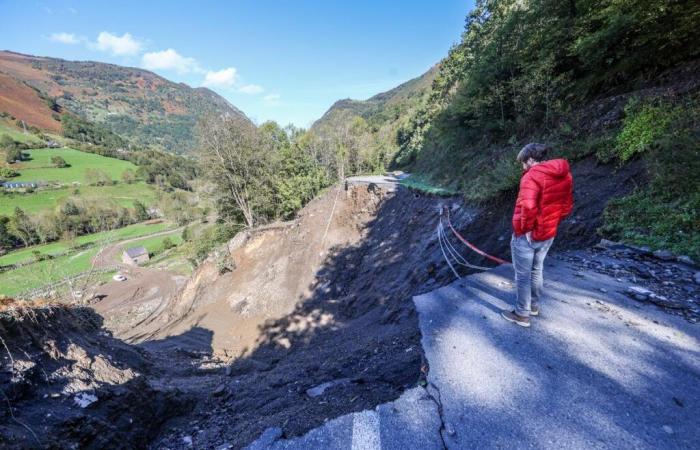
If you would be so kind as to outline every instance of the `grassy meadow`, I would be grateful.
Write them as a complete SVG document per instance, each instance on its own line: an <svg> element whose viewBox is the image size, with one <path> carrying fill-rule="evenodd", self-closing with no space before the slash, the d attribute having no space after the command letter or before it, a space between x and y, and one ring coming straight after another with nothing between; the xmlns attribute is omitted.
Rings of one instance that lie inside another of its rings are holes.
<svg viewBox="0 0 700 450"><path fill-rule="evenodd" d="M111 231L77 237L73 243L59 242L35 246L9 253L0 258L0 265L7 265L30 262L35 259L33 252L37 251L44 255L60 255L45 260L33 262L12 270L0 273L0 295L13 296L87 271L91 268L92 260L104 244L154 234L175 227L172 223L165 222L157 224L137 224ZM143 246L151 253L155 255L163 253L165 249L162 242L168 237L174 245L182 244L181 231L174 231L161 236L148 237L129 243L127 247L138 246Z"/></svg>
<svg viewBox="0 0 700 450"><path fill-rule="evenodd" d="M69 251L73 247L82 247L98 243L104 243L133 238L156 233L172 228L174 225L167 222L152 224L141 223L114 230L86 235L75 238L74 242L70 243L63 241L54 242L47 244L33 246L19 250L14 251L0 257L0 266L10 265L32 261L35 257L33 252L38 252L42 255L51 256L61 254Z"/></svg>
<svg viewBox="0 0 700 450"><path fill-rule="evenodd" d="M79 196L86 199L101 199L105 201L114 201L123 207L133 207L133 202L137 199L147 205L155 202L157 195L155 188L143 182L131 184L121 183L117 185L103 186L85 186L55 189L40 190L29 193L7 193L0 197L0 215L11 215L18 206L26 212L32 214L56 207L62 200L71 196Z"/></svg>
<svg viewBox="0 0 700 450"><path fill-rule="evenodd" d="M0 273L0 295L13 296L84 272L90 269L92 260L99 250L98 246L82 250L55 258L42 261L5 272Z"/></svg>
<svg viewBox="0 0 700 450"><path fill-rule="evenodd" d="M87 169L98 169L109 175L112 180L118 181L124 171L128 169L136 171L137 167L131 162L66 148L53 149L47 148L22 151L30 158L22 163L17 163L12 167L21 174L12 181L58 182L63 183L79 182L83 184L87 181L85 175ZM56 156L63 158L70 167L56 168L51 163L51 158Z"/></svg>

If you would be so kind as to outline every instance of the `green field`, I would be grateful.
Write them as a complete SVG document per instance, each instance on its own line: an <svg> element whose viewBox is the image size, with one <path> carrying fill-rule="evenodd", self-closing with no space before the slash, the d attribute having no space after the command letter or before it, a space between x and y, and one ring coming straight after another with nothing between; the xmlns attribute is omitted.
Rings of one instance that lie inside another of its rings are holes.
<svg viewBox="0 0 700 450"><path fill-rule="evenodd" d="M18 206L26 212L34 213L53 208L62 200L74 194L77 188L80 198L89 199L114 200L120 205L128 208L133 207L133 202L137 199L148 206L155 202L157 196L155 188L143 182L131 184L121 183L117 185L105 186L86 186L35 191L31 193L7 193L0 196L0 215L11 215Z"/></svg>
<svg viewBox="0 0 700 450"><path fill-rule="evenodd" d="M37 143L41 142L41 139L33 134L29 133L24 133L23 130L18 129L12 125L3 120L0 120L0 136L4 135L8 135L14 140L18 142L27 143Z"/></svg>
<svg viewBox="0 0 700 450"><path fill-rule="evenodd" d="M53 182L70 183L75 182L85 183L85 173L87 169L98 169L104 171L114 180L120 180L121 174L128 169L136 171L137 166L130 162L75 150L70 148L50 149L43 149L27 150L23 152L29 155L31 159L13 167L21 174L12 181ZM56 168L51 165L52 156L61 156L70 167Z"/></svg>
<svg viewBox="0 0 700 450"><path fill-rule="evenodd" d="M166 230L173 227L173 224L164 222L157 224L136 224L115 230L87 235L82 236L75 238L75 245L82 246L97 243L103 243L132 238L151 234ZM0 258L0 266L9 265L30 261L34 258L33 252L37 251L44 255L55 255L67 252L70 248L68 243L62 241L42 245L38 245L8 253Z"/></svg>
<svg viewBox="0 0 700 450"><path fill-rule="evenodd" d="M88 271L91 266L92 260L102 246L95 245L81 249L54 258L29 264L16 269L0 273L0 295L12 296ZM82 244L103 243L131 238L154 233L165 230L174 225L167 223L153 225L137 224L114 231L83 236L75 240ZM69 250L68 246L63 243L53 243L41 246L37 246L11 253L0 258L0 264L11 264L32 256L32 250L38 250L45 254L54 253L62 253ZM164 239L169 237L174 244L178 245L182 243L181 231L174 231L165 235L141 239L128 244L131 246L144 246L149 252L157 255L164 251L163 244Z"/></svg>
<svg viewBox="0 0 700 450"><path fill-rule="evenodd" d="M6 272L0 273L0 294L10 296L16 295L21 293L86 271L90 269L92 259L97 254L98 248L94 247L71 255L67 255L39 262Z"/></svg>

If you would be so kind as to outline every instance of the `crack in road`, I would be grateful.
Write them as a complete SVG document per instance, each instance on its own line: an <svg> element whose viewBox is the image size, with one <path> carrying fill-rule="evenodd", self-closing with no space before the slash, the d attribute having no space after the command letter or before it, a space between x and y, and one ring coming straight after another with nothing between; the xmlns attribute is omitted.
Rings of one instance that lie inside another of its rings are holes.
<svg viewBox="0 0 700 450"><path fill-rule="evenodd" d="M433 401L436 405L438 410L438 415L440 419L440 423L441 425L439 431L443 449L448 449L443 432L448 432L446 428L446 423L444 418L442 401L441 396L440 389L431 382L428 382L426 389L428 395ZM431 388L437 393L437 397L431 392Z"/></svg>

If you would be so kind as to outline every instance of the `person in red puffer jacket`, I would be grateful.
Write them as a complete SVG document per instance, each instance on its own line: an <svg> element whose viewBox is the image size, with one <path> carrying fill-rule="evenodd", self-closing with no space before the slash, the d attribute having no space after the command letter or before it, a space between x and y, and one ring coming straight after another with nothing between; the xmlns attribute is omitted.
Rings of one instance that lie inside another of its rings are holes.
<svg viewBox="0 0 700 450"><path fill-rule="evenodd" d="M545 160L550 148L543 144L531 143L522 148L517 158L524 170L512 220L513 234L511 241L511 249L517 292L516 306L514 310L502 312L502 316L507 320L525 327L530 327L530 316L539 316L539 303L543 282L543 272L544 260L557 232L558 224L571 213L573 206L573 181L568 162L563 159Z"/></svg>

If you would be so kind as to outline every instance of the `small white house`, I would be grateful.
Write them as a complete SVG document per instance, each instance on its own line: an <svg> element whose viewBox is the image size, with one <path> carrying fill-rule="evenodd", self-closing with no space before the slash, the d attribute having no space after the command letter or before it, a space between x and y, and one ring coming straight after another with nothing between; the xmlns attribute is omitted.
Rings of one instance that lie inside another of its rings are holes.
<svg viewBox="0 0 700 450"><path fill-rule="evenodd" d="M144 247L140 246L126 249L123 253L122 258L122 263L130 265L140 265L150 260L148 251Z"/></svg>

